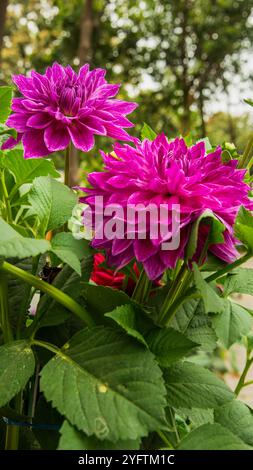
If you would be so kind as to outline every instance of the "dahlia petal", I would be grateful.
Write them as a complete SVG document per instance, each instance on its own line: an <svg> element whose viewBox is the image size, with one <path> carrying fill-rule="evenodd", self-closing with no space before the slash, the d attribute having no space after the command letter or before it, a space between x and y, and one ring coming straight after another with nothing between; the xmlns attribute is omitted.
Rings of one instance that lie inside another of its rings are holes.
<svg viewBox="0 0 253 470"><path fill-rule="evenodd" d="M108 136L117 139L127 141L129 141L133 140L133 137L132 137L125 131L119 127L116 126L112 124L106 122L105 125L107 133Z"/></svg>
<svg viewBox="0 0 253 470"><path fill-rule="evenodd" d="M108 99L105 103L104 102L103 109L107 110L106 109L114 111L124 115L130 114L132 112L138 107L138 104L133 102L129 102L123 101L116 99L117 100L112 100Z"/></svg>
<svg viewBox="0 0 253 470"><path fill-rule="evenodd" d="M52 118L46 113L36 113L29 118L27 122L27 126L30 127L37 129L42 129L46 127L52 122Z"/></svg>
<svg viewBox="0 0 253 470"><path fill-rule="evenodd" d="M70 137L67 128L60 123L52 125L51 125L46 128L44 134L44 140L47 147L51 152L62 150L64 150L68 145L70 141Z"/></svg>
<svg viewBox="0 0 253 470"><path fill-rule="evenodd" d="M29 115L28 115L24 113L23 114L19 113L15 113L11 115L10 115L6 122L6 125L11 128L15 128L18 132L22 132L21 133L25 131L27 122Z"/></svg>
<svg viewBox="0 0 253 470"><path fill-rule="evenodd" d="M148 259L144 262L143 261L143 266L147 275L150 280L154 281L160 278L163 274L166 268L163 262L160 258L159 255L154 255Z"/></svg>
<svg viewBox="0 0 253 470"><path fill-rule="evenodd" d="M83 151L84 152L88 152L94 145L94 137L92 132L85 126L80 123L76 123L71 126L68 127L68 131L72 141L75 147Z"/></svg>
<svg viewBox="0 0 253 470"><path fill-rule="evenodd" d="M24 148L24 158L36 158L46 156L48 156L50 152L48 148L46 146L44 140L44 131L42 130L33 129L25 132L22 137L22 140Z"/></svg>
<svg viewBox="0 0 253 470"><path fill-rule="evenodd" d="M12 136L9 138L2 144L1 149L2 150L6 150L14 148L21 140L22 136L21 132L20 134L18 134L16 139L13 137Z"/></svg>

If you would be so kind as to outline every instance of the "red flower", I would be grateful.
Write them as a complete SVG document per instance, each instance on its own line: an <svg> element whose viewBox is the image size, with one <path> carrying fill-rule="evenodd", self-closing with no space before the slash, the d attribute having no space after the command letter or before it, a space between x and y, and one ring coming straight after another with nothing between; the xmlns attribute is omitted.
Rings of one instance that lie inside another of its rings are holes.
<svg viewBox="0 0 253 470"><path fill-rule="evenodd" d="M115 271L111 269L108 269L102 265L105 261L105 256L101 253L96 253L94 258L94 262L93 271L91 275L91 280L99 285L110 287L117 289L122 290L126 276L122 271ZM129 278L125 291L130 295L133 291L135 286L135 281L131 278ZM136 262L133 268L137 277L139 276L139 271Z"/></svg>

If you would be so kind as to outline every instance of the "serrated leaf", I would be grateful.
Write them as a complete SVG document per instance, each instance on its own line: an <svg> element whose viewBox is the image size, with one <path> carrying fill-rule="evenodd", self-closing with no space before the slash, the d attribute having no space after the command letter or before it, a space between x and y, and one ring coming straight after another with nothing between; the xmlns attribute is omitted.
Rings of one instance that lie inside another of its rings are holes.
<svg viewBox="0 0 253 470"><path fill-rule="evenodd" d="M3 87L0 87L0 122L3 123L6 121L11 111L10 107L11 103L12 95L12 87L5 86L1 86Z"/></svg>
<svg viewBox="0 0 253 470"><path fill-rule="evenodd" d="M251 329L253 321L251 316L247 310L241 306L229 300L225 299L224 302L224 307L225 307L223 312L213 317L213 326L216 333L218 337L222 342L227 349L233 344L241 339L242 336L247 334Z"/></svg>
<svg viewBox="0 0 253 470"><path fill-rule="evenodd" d="M20 186L21 184L30 183L37 177L47 176L50 175L53 177L57 178L61 175L56 171L53 162L45 158L34 158L24 159L22 149L11 149L13 150L6 151L3 158L2 157L1 165L11 171L15 178L16 183Z"/></svg>
<svg viewBox="0 0 253 470"><path fill-rule="evenodd" d="M199 230L201 223L209 224L210 228L208 236L208 246L215 244L224 242L224 238L222 234L224 232L225 228L221 221L217 218L211 210L207 209L200 216L193 225L190 236L187 246L186 255L187 259L192 259L192 258L196 251L198 242L199 234Z"/></svg>
<svg viewBox="0 0 253 470"><path fill-rule="evenodd" d="M141 343L146 346L148 346L142 334L138 330L136 323L136 314L134 309L132 305L129 304L118 307L111 312L105 314L104 316L112 319L120 326L131 336L136 339Z"/></svg>
<svg viewBox="0 0 253 470"><path fill-rule="evenodd" d="M200 344L202 349L209 352L213 351L217 345L217 338L215 333L212 327L212 323L210 318L205 312L202 300L192 299L183 304L178 310L174 318L173 317L172 327L178 330L185 335L191 340L196 343Z"/></svg>
<svg viewBox="0 0 253 470"><path fill-rule="evenodd" d="M33 182L33 185L29 193L28 197L31 208L28 212L28 216L33 215L37 215L40 222L40 231L42 235L48 231L53 230L62 226L69 220L72 214L72 211L77 202L77 195L66 186L48 176L37 177Z"/></svg>
<svg viewBox="0 0 253 470"><path fill-rule="evenodd" d="M35 362L33 353L29 344L27 341L13 341L15 342L8 343L0 347L0 407L5 406L19 391L23 389L29 379L34 372Z"/></svg>
<svg viewBox="0 0 253 470"><path fill-rule="evenodd" d="M233 399L234 395L224 382L217 377L207 369L193 363L187 362L182 362L184 363L175 364L165 370L164 378L168 394L168 402L170 406L177 408L215 408Z"/></svg>
<svg viewBox="0 0 253 470"><path fill-rule="evenodd" d="M0 256L7 258L14 258L23 259L32 256L36 256L43 253L47 252L50 248L50 244L48 241L29 238L25 238L17 232L8 224L0 217Z"/></svg>
<svg viewBox="0 0 253 470"><path fill-rule="evenodd" d="M62 261L67 264L75 271L81 276L81 267L80 260L86 255L91 255L92 251L89 246L88 241L82 239L80 240L76 240L71 233L60 232L54 236L51 243L52 247L51 251Z"/></svg>
<svg viewBox="0 0 253 470"><path fill-rule="evenodd" d="M224 296L227 296L233 293L240 293L244 294L253 295L253 269L243 268L238 268L237 270L227 275L225 280L224 287Z"/></svg>
<svg viewBox="0 0 253 470"><path fill-rule="evenodd" d="M153 141L157 136L157 135L153 130L148 124L144 123L144 124L141 131L141 139L144 140L145 138L151 141Z"/></svg>
<svg viewBox="0 0 253 470"><path fill-rule="evenodd" d="M253 251L253 217L252 212L248 210L241 206L238 212L234 226L234 233L235 237L239 239L248 249L249 251Z"/></svg>
<svg viewBox="0 0 253 470"><path fill-rule="evenodd" d="M212 409L201 409L195 408L187 409L181 408L176 411L179 415L179 416L186 420L190 420L191 424L192 427L195 428L208 423L213 423L214 421L214 410Z"/></svg>
<svg viewBox="0 0 253 470"><path fill-rule="evenodd" d="M140 445L140 440L130 441L132 440L124 441L118 441L115 443L108 441L102 441L97 439L93 436L89 437L82 432L78 430L67 421L65 420L60 430L61 436L59 443L58 450L138 450Z"/></svg>
<svg viewBox="0 0 253 470"><path fill-rule="evenodd" d="M83 283L82 294L86 307L95 317L97 321L103 320L104 314L113 311L116 307L132 303L131 300L124 292L109 287L93 285L88 283Z"/></svg>
<svg viewBox="0 0 253 470"><path fill-rule="evenodd" d="M47 400L52 402L59 412L65 416L71 424L89 435L95 434L100 439L118 440L135 439L165 425L165 390L160 370L151 353L125 335L110 328L102 327L90 328L76 334L65 347L51 360L46 364L41 373L41 388Z"/></svg>
<svg viewBox="0 0 253 470"><path fill-rule="evenodd" d="M148 344L151 351L155 355L158 362L162 367L167 367L176 361L184 357L194 350L198 345L190 340L185 336L172 328L168 328L166 329L159 329L150 332L146 339Z"/></svg>
<svg viewBox="0 0 253 470"><path fill-rule="evenodd" d="M202 297L205 308L206 313L221 313L224 309L224 300L219 297L211 286L205 281L196 264L195 263L193 264L194 278L195 282L197 290L198 290Z"/></svg>
<svg viewBox="0 0 253 470"><path fill-rule="evenodd" d="M206 424L201 426L190 433L182 440L178 448L180 450L252 450L251 446L248 446L238 437L225 427L219 424L215 423L213 424Z"/></svg>
<svg viewBox="0 0 253 470"><path fill-rule="evenodd" d="M240 438L244 442L249 445L253 446L253 416L252 412L248 407L248 406L238 400L233 400L233 401L215 410L214 414L214 418L216 422L222 424L228 429Z"/></svg>

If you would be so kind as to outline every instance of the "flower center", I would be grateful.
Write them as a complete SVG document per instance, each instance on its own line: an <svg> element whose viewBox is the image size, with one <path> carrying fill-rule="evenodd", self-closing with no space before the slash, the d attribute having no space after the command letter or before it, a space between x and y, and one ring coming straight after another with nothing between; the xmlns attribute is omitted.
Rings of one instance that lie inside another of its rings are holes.
<svg viewBox="0 0 253 470"><path fill-rule="evenodd" d="M61 93L59 102L61 110L65 116L70 117L74 116L73 109L74 105L76 101L77 95L77 91L76 86L72 85L74 86L65 86Z"/></svg>

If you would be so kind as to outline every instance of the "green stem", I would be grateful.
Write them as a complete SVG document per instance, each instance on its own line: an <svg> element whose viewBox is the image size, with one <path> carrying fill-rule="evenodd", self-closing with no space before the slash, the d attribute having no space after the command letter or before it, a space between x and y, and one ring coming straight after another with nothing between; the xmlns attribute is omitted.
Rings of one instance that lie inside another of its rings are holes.
<svg viewBox="0 0 253 470"><path fill-rule="evenodd" d="M174 449L172 445L167 438L164 432L159 430L155 432L157 432L157 433L161 439L166 445L166 447L168 447L170 449Z"/></svg>
<svg viewBox="0 0 253 470"><path fill-rule="evenodd" d="M65 185L69 186L70 178L70 158L71 146L70 143L66 149L65 158L65 166L64 181Z"/></svg>
<svg viewBox="0 0 253 470"><path fill-rule="evenodd" d="M32 286L47 294L58 302L73 313L83 320L86 325L90 327L94 325L95 323L89 313L79 304L69 296L52 285L47 283L31 274L5 261L0 265L0 270L1 270L23 280ZM36 323L36 316L34 321Z"/></svg>
<svg viewBox="0 0 253 470"><path fill-rule="evenodd" d="M5 450L18 450L19 446L19 430L20 430L19 426L11 425L7 425L5 443ZM15 410L18 414L22 414L23 402L22 392L21 392L16 396L15 403Z"/></svg>
<svg viewBox="0 0 253 470"><path fill-rule="evenodd" d="M60 349L50 343L48 343L44 341L40 340L32 339L31 341L31 345L36 345L43 348L48 350L54 354L58 354L60 351Z"/></svg>
<svg viewBox="0 0 253 470"><path fill-rule="evenodd" d="M232 263L221 269L215 273L209 276L204 280L209 283L219 278L228 273L235 268L239 266L247 261L252 257L252 253L246 253L246 254Z"/></svg>
<svg viewBox="0 0 253 470"><path fill-rule="evenodd" d="M2 170L1 175L1 181L3 193L5 206L6 210L6 221L10 223L12 222L12 213L11 208L10 201L6 185L5 180L4 174L4 170Z"/></svg>
<svg viewBox="0 0 253 470"><path fill-rule="evenodd" d="M236 396L238 396L241 390L245 385L246 387L245 379L250 368L253 362L253 358L249 358L247 355L247 358L246 363L241 376L236 387L234 392Z"/></svg>
<svg viewBox="0 0 253 470"><path fill-rule="evenodd" d="M152 281L150 281L146 274L144 269L142 269L138 280L135 287L134 291L132 295L132 299L140 303L144 303L148 296L152 285Z"/></svg>
<svg viewBox="0 0 253 470"><path fill-rule="evenodd" d="M163 326L168 324L172 319L176 312L174 307L176 302L178 298L180 298L183 292L189 284L192 277L192 273L188 269L186 265L183 265L178 275L172 284L169 290L164 302L160 313L158 319L158 323Z"/></svg>
<svg viewBox="0 0 253 470"><path fill-rule="evenodd" d="M251 155L253 147L253 135L248 142L246 146L245 150L238 162L237 168L241 169L246 168L249 163L250 159L251 159Z"/></svg>
<svg viewBox="0 0 253 470"><path fill-rule="evenodd" d="M13 336L11 328L9 321L8 295L8 287L7 278L5 274L0 272L0 323L3 334L4 344L13 340Z"/></svg>

